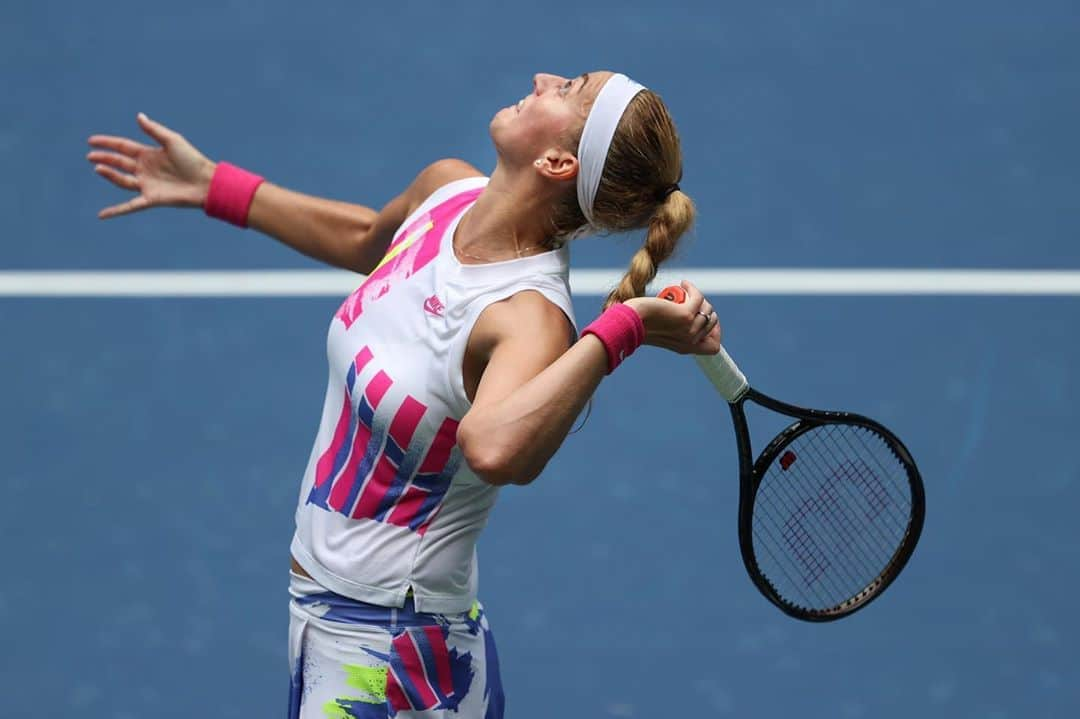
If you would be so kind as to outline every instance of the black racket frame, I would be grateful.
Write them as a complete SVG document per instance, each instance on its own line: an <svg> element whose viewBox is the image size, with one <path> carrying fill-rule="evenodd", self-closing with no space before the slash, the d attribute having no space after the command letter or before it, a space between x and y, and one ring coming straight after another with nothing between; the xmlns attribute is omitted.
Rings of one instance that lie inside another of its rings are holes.
<svg viewBox="0 0 1080 719"><path fill-rule="evenodd" d="M847 616L867 605L884 591L900 573L910 558L920 537L925 518L925 493L920 473L910 453L898 437L878 422L856 413L807 409L778 401L751 388L729 405L734 423L740 472L740 490L738 514L738 537L743 563L753 583L767 599L788 615L808 622L828 622ZM762 573L756 560L752 542L753 507L757 490L768 468L784 448L804 433L827 424L845 424L865 427L880 435L906 470L912 497L911 515L905 536L881 574L853 597L834 607L823 610L804 608L785 600ZM748 426L743 405L747 400L773 411L794 418L795 422L776 435L757 457L753 458Z"/></svg>

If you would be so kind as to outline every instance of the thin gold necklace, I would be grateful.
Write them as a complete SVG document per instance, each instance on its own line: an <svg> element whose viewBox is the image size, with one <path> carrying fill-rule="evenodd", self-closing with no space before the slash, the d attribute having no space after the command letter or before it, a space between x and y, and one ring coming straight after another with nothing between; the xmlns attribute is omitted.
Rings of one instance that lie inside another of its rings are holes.
<svg viewBox="0 0 1080 719"><path fill-rule="evenodd" d="M478 260L482 262L488 263L497 261L487 258L478 256L465 251L454 244L454 251L467 258ZM539 244L537 245L530 246L523 248L515 248L517 257L507 259L521 259L522 253L534 249L543 247L544 246ZM502 262L506 260L498 260Z"/></svg>
<svg viewBox="0 0 1080 719"><path fill-rule="evenodd" d="M487 263L495 262L496 261L469 253L457 246L457 237L463 223L467 220L472 208L465 213L451 237L451 245L454 252L459 253L465 257ZM516 257L507 259L521 259L521 254L530 250L544 247L543 243L522 248L515 248Z"/></svg>

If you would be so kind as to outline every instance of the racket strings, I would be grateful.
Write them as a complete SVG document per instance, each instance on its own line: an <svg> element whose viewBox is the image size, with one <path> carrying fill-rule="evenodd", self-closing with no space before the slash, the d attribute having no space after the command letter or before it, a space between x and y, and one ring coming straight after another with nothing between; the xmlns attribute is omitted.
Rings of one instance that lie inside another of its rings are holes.
<svg viewBox="0 0 1080 719"><path fill-rule="evenodd" d="M858 541L857 531L846 514L838 513L834 510L839 498L835 496L835 485L826 485L818 495L804 499L783 524L783 537L788 547L795 552L795 557L806 570L802 574L803 582L811 586L822 572L831 564L804 524L805 515L810 511L818 510L818 514L847 545L856 549L864 563L878 563L888 560L883 555L872 555ZM780 484L777 489L784 490L784 503L774 501L770 493L758 494L773 508L769 518L777 522L776 512L783 513L786 507L797 502L787 486ZM859 577L851 572L847 565L839 565L838 572L845 572L848 585L859 581ZM796 473L799 484L806 486L814 478L804 476L805 464L797 469ZM823 475L825 471L812 455L806 459L814 463L813 471L818 475ZM819 555L813 563L806 561L807 552L815 552Z"/></svg>
<svg viewBox="0 0 1080 719"><path fill-rule="evenodd" d="M785 569L785 573L792 584L803 584L810 588L818 587L816 581L832 564L807 529L803 521L807 512L818 508L819 500L813 497L805 499L800 503L793 494L781 485L779 489L785 495L781 498L774 498L773 493L764 493L759 491L757 499L770 522L754 522L755 534L760 529L771 541L762 544L780 567ZM834 513L824 511L822 515L833 531L855 547L855 535L848 528L835 521ZM781 556L787 556L794 552L793 563L796 575L801 577L798 583L786 569L785 565L773 551L771 544L788 548L788 552L781 552ZM841 565L837 570L845 574L846 585L858 581L845 565ZM843 591L829 574L823 578L831 585L832 595ZM873 561L878 559L864 554L862 560ZM804 474L801 466L795 472L799 475ZM797 505L797 510L789 511L792 505ZM823 605L828 602L817 595ZM802 477L801 482L805 484L808 480Z"/></svg>
<svg viewBox="0 0 1080 719"><path fill-rule="evenodd" d="M840 542L834 544L840 558L859 558L868 567L884 567L894 554L888 524L896 525L895 514L890 513L882 524L872 522L857 524L859 514L850 510L861 507L867 520L872 520L881 514L883 499L882 484L872 472L862 456L855 458L846 454L837 455L842 449L837 441L837 432L844 427L828 426L818 439L828 440L814 443L819 452L807 454L814 464L814 473L819 477L827 477L817 495L828 499L817 504L821 511L820 518L824 518L834 527L842 527ZM873 579L860 571L856 576L863 587ZM877 545L863 540L877 540Z"/></svg>
<svg viewBox="0 0 1080 719"><path fill-rule="evenodd" d="M871 531L877 543L866 544L861 533L862 527L856 525L851 512L845 510L858 498L853 495L849 480L860 475L853 473L849 465L836 460L837 464L833 476L841 480L835 483L831 482L823 486L819 495L828 497L829 501L819 504L821 518L830 525L841 540L841 546L847 550L850 558L860 559L864 567L885 566L892 555L881 551L881 542L887 542L888 538L879 531L875 532L872 526ZM861 571L853 571L849 563L838 565L846 570L849 582L844 585L849 591L852 586L864 587L873 579ZM814 457L817 476L824 476L827 470ZM838 485L843 488L844 498L837 496L836 489ZM840 507L841 500L846 503L846 507Z"/></svg>
<svg viewBox="0 0 1080 719"><path fill-rule="evenodd" d="M769 523L755 523L753 531L754 543L764 548L772 562L773 566L777 567L787 581L787 586L804 586L807 594L812 592L816 601L810 602L803 601L803 605L813 608L833 606L827 596L838 593L838 589L832 581L833 586L827 588L828 594L823 595L819 586L815 583L807 582L806 576L796 579L789 570L790 561L783 561L784 553L777 554L772 547L781 545L781 541L773 532ZM775 573L766 567L762 566L762 572L775 587L778 583ZM796 567L792 570L798 575L800 571L805 571L806 562L802 561L803 570ZM783 586L776 589L786 598L790 596L783 591ZM764 564L758 557L759 566Z"/></svg>
<svg viewBox="0 0 1080 719"><path fill-rule="evenodd" d="M893 452L890 446L868 430L862 428L842 426L852 431L839 431L834 427L827 427L830 431L830 438L837 437L844 442L850 453L873 459L882 475L888 476L890 471L881 461L880 451L876 451L867 445L863 436L867 434L881 441L881 447L887 452L891 467L903 469L899 459ZM905 471L902 486L895 483L878 483L874 488L886 495L881 498L892 509L891 514L898 524L906 527L911 505L910 489ZM859 447L852 445L852 438L858 441ZM907 509L900 510L901 504Z"/></svg>
<svg viewBox="0 0 1080 719"><path fill-rule="evenodd" d="M870 506L867 511L868 518L873 519L883 513L886 507L891 508L887 517L893 520L891 524L893 530L906 526L910 508L910 497L896 495L888 490L889 484L878 481L872 483L867 478L880 476L873 473L872 468L866 466L867 472L857 473L850 477L859 489ZM834 441L823 443L824 448L829 454L831 459L846 472L851 469L851 463L846 456L872 457L882 475L888 476L889 472L881 463L876 453L872 451L855 431L851 432L837 431L836 426L830 426L826 428L828 439ZM858 438L861 446L857 449L850 441L851 434ZM907 510L898 512L896 500L907 504ZM847 453L837 457L837 452L845 452L839 445L840 440L844 442ZM885 535L879 530L879 537L887 541L891 535ZM872 522L869 526L873 529L884 529Z"/></svg>
<svg viewBox="0 0 1080 719"><path fill-rule="evenodd" d="M872 471L868 473L861 473L852 479L852 483L859 485L865 505L866 526L882 543L882 548L893 549L885 560L890 561L895 553L894 549L902 538L906 530L910 513L910 496L898 496L887 489L891 483L877 481L870 484L866 477L876 478L882 476ZM854 452L859 451L850 444L850 439L847 434L841 433L842 439L846 442L849 449ZM888 470L877 461L878 471L887 476ZM870 451L863 443L864 452ZM870 452L870 456L876 459L876 455ZM880 517L882 521L875 521Z"/></svg>
<svg viewBox="0 0 1080 719"><path fill-rule="evenodd" d="M808 512L814 510L830 510L830 504L836 504L836 498L825 492L817 497L811 497L798 503L791 492L785 491L784 502L777 501L768 493L759 493L759 500L764 500L762 507L774 525L783 528L780 533L781 544L768 523L755 522L755 529L762 529L777 546L786 546L790 552L779 555L786 556L793 551L795 570L800 579L796 582L767 541L763 545L794 587L803 584L820 601L814 606L825 607L834 605L836 596L843 595L848 587L858 584L861 579L847 564L839 564L835 568L842 577L834 577L826 572L834 566L819 543L815 540L803 521ZM857 541L856 531L849 522L841 521L847 517L832 511L819 511L819 515L829 524L829 528L851 547L859 548L860 558L865 564L884 562L883 556L872 556L862 549ZM793 504L798 504L798 508L783 522L777 517ZM796 470L796 475L804 475L803 465ZM816 470L820 475L824 470L816 465ZM825 595L820 594L819 587L827 590ZM804 477L800 481L805 485L809 480ZM819 585L817 581L820 576L823 580Z"/></svg>
<svg viewBox="0 0 1080 719"><path fill-rule="evenodd" d="M867 519L880 515L885 501L880 483L868 478L866 463L838 457L834 447L826 442L819 446L820 454L808 453L805 447L801 450L805 459L814 460L803 465L811 474L810 481L817 484L817 492L810 491L809 499L803 499L797 512L787 521L799 527L795 541L817 538L811 551L828 552L838 576L844 575L848 587L862 588L874 576L854 564L862 564L868 567L886 566L892 553L883 551L880 546L863 539L888 543L888 529L872 524L862 527L856 525L858 514L852 507L863 509ZM798 559L809 550L794 544L790 530L787 543ZM803 578L808 582L814 581L821 572L803 572ZM834 431L828 431L825 438L835 441ZM804 475L800 480L804 486L812 486ZM808 510L815 515L811 518L803 516ZM810 534L817 521L817 535ZM790 485L777 485L786 489Z"/></svg>
<svg viewBox="0 0 1080 719"><path fill-rule="evenodd" d="M797 512L791 515L782 524L777 518L775 512L770 512L770 519L780 530L760 529L766 525L760 522L755 534L759 547L764 547L775 567L779 567L786 580L786 586L778 586L778 591L790 600L794 594L799 603L812 608L827 608L837 605L865 584L868 573L852 568L852 562L836 561L838 552L831 545L839 542L850 547L859 547L853 539L853 533L845 524L829 520L827 528L808 526L804 514L808 506L805 502ZM851 559L864 566L874 562L864 551L852 553ZM767 565L762 570L776 584L776 572ZM825 530L835 538L828 542L821 541L820 536ZM766 501L775 507L779 502ZM815 513L829 518L828 513ZM810 509L819 510L816 506L810 505Z"/></svg>
<svg viewBox="0 0 1080 719"><path fill-rule="evenodd" d="M803 568L802 579L806 584L812 586L816 580L832 567L833 563L826 554L828 548L811 533L808 520L813 512L849 549L854 547L852 554L859 554L858 559L864 564L868 564L883 561L883 557L875 555L858 541L857 531L846 514L837 512L835 506L837 498L824 492L817 498L804 499L794 512L789 513L783 524L782 538L789 549L795 553L795 558ZM845 585L857 582L859 578L846 563L836 566L837 573L844 573ZM770 499L766 499L781 515L786 507ZM794 504L793 496L789 495L785 497L786 504ZM776 513L771 513L771 519L776 520Z"/></svg>
<svg viewBox="0 0 1080 719"><path fill-rule="evenodd" d="M888 443L873 431L859 426L834 424L813 428L793 440L785 449L791 453L785 463L774 462L766 472L757 491L752 522L755 551L761 571L781 596L790 602L815 609L830 609L859 594L876 580L892 562L907 533L912 502L907 471Z"/></svg>
<svg viewBox="0 0 1080 719"><path fill-rule="evenodd" d="M898 511L900 506L907 508L899 513L898 520L906 529L912 506L912 500L909 483L905 481L901 486L890 483L883 485L887 492L892 487L891 498L898 502L896 506ZM878 463L879 469L884 473L888 473L888 469L881 464L878 454L867 447L863 436L864 432L853 432L851 433L841 433L841 437L849 443L849 448L856 451L850 444L851 436L858 440L863 451L871 455ZM891 445L885 443L884 445L888 453L889 466L898 466L903 467L903 463L894 451ZM879 439L875 433L870 435Z"/></svg>
<svg viewBox="0 0 1080 719"><path fill-rule="evenodd" d="M815 601L811 607L829 607L837 603L834 598L844 595L848 587L858 584L860 579L846 563L834 565L821 543L815 540L804 521L807 512L818 508L818 502L813 499L803 501L793 513L789 508L797 502L792 494L786 492L783 501L774 498L769 494L759 494L758 501L769 516L769 522L755 522L755 536L766 535L770 541L761 543L775 564L781 568L791 587L804 586L807 592L813 592ZM849 523L837 522L834 512L819 512L832 531L851 547L859 547ZM865 564L882 561L882 557L872 557L860 548L860 559ZM778 537L772 526L781 528ZM786 521L780 518L787 511ZM773 550L773 546L786 549Z"/></svg>

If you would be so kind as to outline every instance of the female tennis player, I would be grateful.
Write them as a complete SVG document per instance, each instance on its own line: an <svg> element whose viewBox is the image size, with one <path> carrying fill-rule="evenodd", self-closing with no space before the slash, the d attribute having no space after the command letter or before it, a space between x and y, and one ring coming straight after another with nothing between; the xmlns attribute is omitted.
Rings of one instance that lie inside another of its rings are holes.
<svg viewBox="0 0 1080 719"><path fill-rule="evenodd" d="M528 484L540 474L602 379L644 342L682 353L716 353L721 334L713 307L690 282L683 305L640 296L694 219L694 204L678 187L682 165L679 139L661 98L623 75L593 71L572 79L543 74L534 77L532 93L494 115L489 127L498 161L489 178L461 160L439 160L422 171L408 188L380 210L293 193L225 162L212 163L178 133L140 114L137 123L158 145L95 134L88 157L98 174L138 196L100 212L105 219L156 206L202 207L210 216L257 229L312 257L368 276L337 310L328 330L329 380L320 424L301 487L291 548L290 648L292 717L502 717L504 704L493 637L477 596L476 540L502 484ZM647 237L600 315L576 337L568 280L568 241L589 233L647 227Z"/></svg>

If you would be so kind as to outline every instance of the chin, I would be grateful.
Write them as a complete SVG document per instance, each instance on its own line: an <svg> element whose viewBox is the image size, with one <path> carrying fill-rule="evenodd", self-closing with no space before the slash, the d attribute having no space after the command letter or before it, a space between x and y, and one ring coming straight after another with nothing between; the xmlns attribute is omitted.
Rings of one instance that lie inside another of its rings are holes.
<svg viewBox="0 0 1080 719"><path fill-rule="evenodd" d="M491 121L491 125L504 124L510 121L515 113L515 109L512 107L505 107L496 112Z"/></svg>
<svg viewBox="0 0 1080 719"><path fill-rule="evenodd" d="M489 133L494 141L498 144L500 136L506 131L507 127L512 120L511 114L514 112L513 108L504 108L495 114L489 124Z"/></svg>

